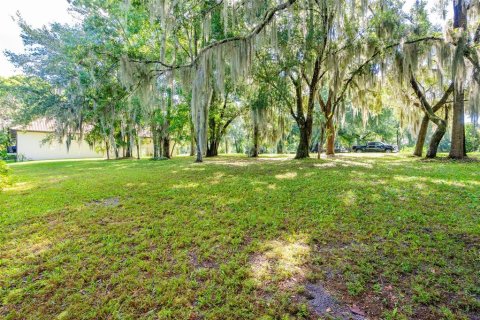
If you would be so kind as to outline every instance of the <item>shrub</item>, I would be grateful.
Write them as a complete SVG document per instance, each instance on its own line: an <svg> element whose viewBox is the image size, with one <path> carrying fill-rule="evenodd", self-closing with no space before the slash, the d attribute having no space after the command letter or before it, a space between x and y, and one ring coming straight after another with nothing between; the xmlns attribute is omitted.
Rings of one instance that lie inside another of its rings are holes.
<svg viewBox="0 0 480 320"><path fill-rule="evenodd" d="M7 155L7 145L9 145L10 141L9 136L8 134L2 131L0 131L0 160L2 160L6 159Z"/></svg>
<svg viewBox="0 0 480 320"><path fill-rule="evenodd" d="M4 161L0 161L0 190L4 188L9 182L9 169Z"/></svg>

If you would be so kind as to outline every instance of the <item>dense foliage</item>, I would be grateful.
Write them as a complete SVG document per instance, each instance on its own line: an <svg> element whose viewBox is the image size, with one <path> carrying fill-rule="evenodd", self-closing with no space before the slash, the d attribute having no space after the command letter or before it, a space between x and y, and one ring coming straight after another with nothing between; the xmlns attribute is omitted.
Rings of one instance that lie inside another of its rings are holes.
<svg viewBox="0 0 480 320"><path fill-rule="evenodd" d="M395 0L304 0L239 2L232 0L210 1L112 1L70 0L71 10L82 18L76 25L53 24L36 30L19 16L18 21L26 49L26 53L7 52L8 59L24 71L25 76L1 80L0 96L16 105L15 120L24 123L36 117L44 116L56 119L59 134L67 138L67 144L88 128L88 142L103 146L109 157L133 157L141 136L147 132L154 145L153 158L168 158L177 153L197 153L197 161L232 149L255 156L266 150L282 152L296 148L296 158L307 158L311 150L324 150L331 156L339 144L350 146L371 137L402 145L416 139L415 155L422 156L425 141L429 142L427 157L434 157L447 132L451 140L451 158L463 158L466 154L465 116L476 125L478 119L480 71L476 14L479 8L477 1L441 1L440 10L453 9L453 21L441 19L441 25L433 23L436 13L427 12L425 1L416 1L409 12L403 11L403 3ZM234 139L229 130L236 130Z"/></svg>

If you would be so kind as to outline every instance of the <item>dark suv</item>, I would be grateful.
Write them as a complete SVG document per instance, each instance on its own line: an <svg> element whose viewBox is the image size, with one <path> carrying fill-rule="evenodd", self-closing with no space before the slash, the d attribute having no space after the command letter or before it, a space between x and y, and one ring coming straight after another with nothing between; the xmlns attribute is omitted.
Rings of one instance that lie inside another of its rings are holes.
<svg viewBox="0 0 480 320"><path fill-rule="evenodd" d="M352 146L352 150L355 152L361 153L362 152L384 152L389 153L394 152L395 148L391 145L385 144L381 142L369 142L365 145Z"/></svg>

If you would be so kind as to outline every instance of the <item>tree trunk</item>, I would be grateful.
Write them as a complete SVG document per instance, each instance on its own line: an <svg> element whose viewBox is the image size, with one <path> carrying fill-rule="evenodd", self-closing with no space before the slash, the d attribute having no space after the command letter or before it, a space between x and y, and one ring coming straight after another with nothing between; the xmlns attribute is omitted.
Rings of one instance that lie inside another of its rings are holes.
<svg viewBox="0 0 480 320"><path fill-rule="evenodd" d="M426 138L421 136L425 134L429 125L424 123L426 117L437 125L437 128L431 139L429 149L427 153L427 157L431 158L435 157L437 152L438 146L441 140L445 133L447 127L448 113L448 108L446 108L445 119L439 117L434 113L438 110L445 104L450 94L456 90L456 88L453 83L449 87L440 100L436 103L434 107L432 108L426 99L425 96L416 80L412 72L411 76L410 81L412 88L420 101L421 106L425 114L425 115L422 121L422 126L421 130L425 131L419 133L419 138L417 142L417 148L416 151L420 153L415 155L420 155L423 148L423 143L421 149L418 145Z"/></svg>
<svg viewBox="0 0 480 320"><path fill-rule="evenodd" d="M116 143L114 143L114 148L115 158L118 159L119 159L119 155L120 156L118 147Z"/></svg>
<svg viewBox="0 0 480 320"><path fill-rule="evenodd" d="M206 157L211 157L218 156L219 141L216 140L218 139L212 139L207 146Z"/></svg>
<svg viewBox="0 0 480 320"><path fill-rule="evenodd" d="M221 138L219 133L218 132L217 127L218 125L213 117L209 119L209 129L208 131L209 135L207 143L206 157L213 157L218 155L218 153L219 143Z"/></svg>
<svg viewBox="0 0 480 320"><path fill-rule="evenodd" d="M326 154L329 155L334 155L335 153L335 130L333 122L333 116L329 116L326 123L327 141L327 147Z"/></svg>
<svg viewBox="0 0 480 320"><path fill-rule="evenodd" d="M136 143L137 155L137 159L140 159L140 136L139 138L137 134Z"/></svg>
<svg viewBox="0 0 480 320"><path fill-rule="evenodd" d="M284 148L283 138L279 138L281 139L277 142L277 154L283 154L284 152L283 148Z"/></svg>
<svg viewBox="0 0 480 320"><path fill-rule="evenodd" d="M199 163L204 161L203 160L203 146L204 142L203 135L204 135L201 129L201 120L202 118L200 112L197 112L196 127L195 126L196 136L196 158L195 162Z"/></svg>
<svg viewBox="0 0 480 320"><path fill-rule="evenodd" d="M125 157L129 158L132 157L132 147L131 142L130 133L127 133L126 140L126 146Z"/></svg>
<svg viewBox="0 0 480 320"><path fill-rule="evenodd" d="M463 88L457 89L456 85L454 92L453 115L452 127L451 144L451 149L449 155L450 158L457 159L463 159L465 156L464 121L464 95Z"/></svg>
<svg viewBox="0 0 480 320"><path fill-rule="evenodd" d="M163 158L164 152L163 147L164 149L164 142L163 140L159 135L158 142L159 140L158 145L158 159L159 159Z"/></svg>
<svg viewBox="0 0 480 320"><path fill-rule="evenodd" d="M206 157L213 157L218 155L218 150L221 138L219 134L217 134L216 125L215 120L211 119L211 121L209 121L209 128L210 126L209 135L210 135L209 140L207 143Z"/></svg>
<svg viewBox="0 0 480 320"><path fill-rule="evenodd" d="M207 134L206 129L208 117L208 110L211 104L213 96L213 89L208 94L208 99L205 103L205 107L199 112L197 112L195 121L196 125L195 127L196 133L196 143L197 147L196 160L195 162L203 162L203 153L207 143Z"/></svg>
<svg viewBox="0 0 480 320"><path fill-rule="evenodd" d="M310 135L311 129L309 132L307 121L303 124L299 125L300 135L300 139L299 144L297 148L295 159L300 159L307 158L309 157L309 153Z"/></svg>
<svg viewBox="0 0 480 320"><path fill-rule="evenodd" d="M170 153L170 140L168 136L162 138L163 142L163 152L162 157L169 159L171 158Z"/></svg>
<svg viewBox="0 0 480 320"><path fill-rule="evenodd" d="M429 149L428 149L426 157L429 158L434 158L436 157L439 144L444 135L446 131L446 126L437 126L437 128L432 137L430 141Z"/></svg>
<svg viewBox="0 0 480 320"><path fill-rule="evenodd" d="M105 143L107 156L107 160L110 160L110 149L109 151L110 147L108 141L108 139L105 139Z"/></svg>
<svg viewBox="0 0 480 320"><path fill-rule="evenodd" d="M170 158L172 158L174 153L175 148L177 143L177 141L174 141L174 143L171 149L170 156Z"/></svg>
<svg viewBox="0 0 480 320"><path fill-rule="evenodd" d="M401 128L397 127L397 149L400 153L401 147L401 140L400 129Z"/></svg>
<svg viewBox="0 0 480 320"><path fill-rule="evenodd" d="M195 154L195 133L193 123L190 122L190 156L194 156Z"/></svg>
<svg viewBox="0 0 480 320"><path fill-rule="evenodd" d="M259 153L259 131L258 124L256 123L254 123L253 142L253 148L251 153L251 157L258 157Z"/></svg>
<svg viewBox="0 0 480 320"><path fill-rule="evenodd" d="M194 140L196 139L192 138L191 140L190 147L190 156L194 156L195 154L195 142Z"/></svg>
<svg viewBox="0 0 480 320"><path fill-rule="evenodd" d="M196 160L195 162L203 162L203 157L201 143L197 143Z"/></svg>
<svg viewBox="0 0 480 320"><path fill-rule="evenodd" d="M427 114L425 114L422 120L416 143L415 149L413 155L416 156L421 157L423 152L423 149L425 141L429 123L429 118Z"/></svg>
<svg viewBox="0 0 480 320"><path fill-rule="evenodd" d="M437 128L432 136L427 153L426 157L429 158L435 158L437 154L438 147L442 139L445 134L447 129L448 117L448 108L445 108L445 120L444 120L439 124L441 125L437 125Z"/></svg>
<svg viewBox="0 0 480 320"><path fill-rule="evenodd" d="M321 157L321 153L323 150L323 146L325 130L325 126L322 122L320 130L320 134L317 149L317 158L320 159Z"/></svg>
<svg viewBox="0 0 480 320"><path fill-rule="evenodd" d="M220 125L217 121L215 116L213 113L213 109L214 111L216 105L212 103L212 113L210 113L210 117L208 120L208 131L206 157L213 157L218 155L218 149L219 145L217 139L221 138L217 135L218 129L217 127ZM220 116L220 118L219 122L221 121L222 116Z"/></svg>
<svg viewBox="0 0 480 320"><path fill-rule="evenodd" d="M158 133L155 127L152 124L151 129L152 134L153 150L153 159L158 159L159 157L160 151L159 153Z"/></svg>
<svg viewBox="0 0 480 320"><path fill-rule="evenodd" d="M170 120L169 122L170 114L171 103L171 98L170 96L169 100L166 118L163 123L162 126L161 130L162 150L162 157L167 159L171 159L170 152Z"/></svg>
<svg viewBox="0 0 480 320"><path fill-rule="evenodd" d="M197 135L196 144L196 161L194 162L203 162L203 138L203 134L201 129L199 125L196 129L196 137ZM197 119L197 123L200 123L199 119L198 121ZM199 116L198 116L196 117L201 117Z"/></svg>
<svg viewBox="0 0 480 320"><path fill-rule="evenodd" d="M296 121L300 132L300 140L296 152L295 159L301 159L309 157L309 153L310 137L312 129L312 125L313 121L310 117L310 113L313 109L313 101L314 93L311 86L310 87L309 99L307 105L307 114L305 119L303 108L303 92L301 83L302 79L296 80L292 77L291 78L293 83L295 87L296 112L296 116L294 115Z"/></svg>
<svg viewBox="0 0 480 320"><path fill-rule="evenodd" d="M451 149L449 155L450 158L459 159L463 159L465 156L465 143L464 110L464 75L460 74L465 70L460 66L464 63L463 59L466 43L467 21L467 5L465 4L465 0L458 0L453 1L454 17L454 21L453 26L460 35L457 42L454 55L453 70L454 70L453 79L454 86L452 131L451 138Z"/></svg>
<svg viewBox="0 0 480 320"><path fill-rule="evenodd" d="M161 159L163 155L163 141L160 136L159 134L158 141L158 155L157 159Z"/></svg>
<svg viewBox="0 0 480 320"><path fill-rule="evenodd" d="M133 129L133 125L130 125L129 133L128 137L130 152L130 157L134 158L134 154L135 138L136 134L135 134Z"/></svg>
<svg viewBox="0 0 480 320"><path fill-rule="evenodd" d="M114 136L113 133L110 133L110 136L111 144L114 150L115 158L118 159L119 157L119 152L117 144Z"/></svg>

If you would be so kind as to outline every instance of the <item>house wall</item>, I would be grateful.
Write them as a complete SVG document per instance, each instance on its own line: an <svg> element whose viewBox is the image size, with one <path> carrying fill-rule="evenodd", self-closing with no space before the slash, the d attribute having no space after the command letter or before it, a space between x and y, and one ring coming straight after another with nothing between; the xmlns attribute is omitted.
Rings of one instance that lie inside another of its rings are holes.
<svg viewBox="0 0 480 320"><path fill-rule="evenodd" d="M103 158L105 157L103 152L97 152L85 141L78 142L73 140L68 151L65 142L61 143L56 139L43 143L49 137L49 133L35 132L27 132L17 131L17 158L19 161L26 160L39 160L62 159L91 158Z"/></svg>
<svg viewBox="0 0 480 320"><path fill-rule="evenodd" d="M95 151L95 148L90 146L87 142L83 141L79 144L77 140L72 142L68 151L65 142L61 143L55 138L47 142L43 141L48 140L50 133L37 132L27 131L28 132L17 131L17 157L18 161L35 160L71 159L90 158L106 158L106 153ZM140 142L140 157L151 157L153 154L153 143L151 138L142 138ZM135 146L133 150L133 155L137 156L137 151ZM110 155L114 154L113 150L111 150Z"/></svg>

